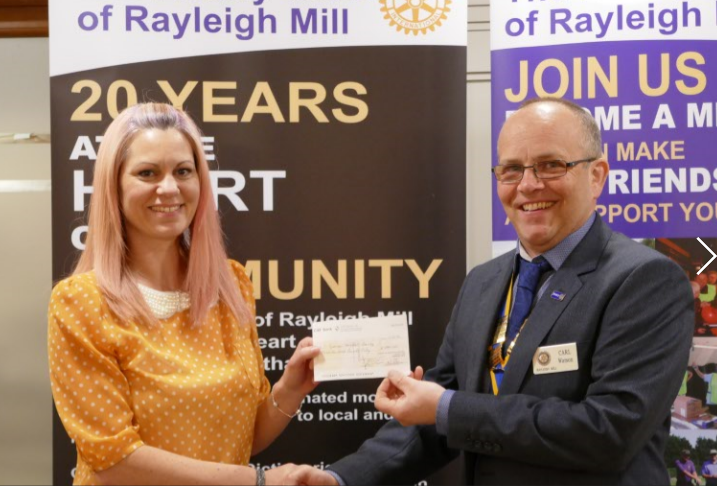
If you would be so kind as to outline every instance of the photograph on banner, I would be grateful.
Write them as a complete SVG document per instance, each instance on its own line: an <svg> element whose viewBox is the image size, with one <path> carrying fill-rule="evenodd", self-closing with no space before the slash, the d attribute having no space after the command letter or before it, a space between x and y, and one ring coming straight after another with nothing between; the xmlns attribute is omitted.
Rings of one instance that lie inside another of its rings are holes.
<svg viewBox="0 0 717 486"><path fill-rule="evenodd" d="M654 248L667 256L680 265L688 277L693 291L695 310L695 322L694 337L699 338L715 338L715 347L717 347L717 266L712 259L712 254L717 248L717 238L657 238L654 242Z"/></svg>
<svg viewBox="0 0 717 486"><path fill-rule="evenodd" d="M690 238L679 238L673 239L659 238L653 241L655 249L667 256L680 265L689 278L693 293L695 313L694 336L688 364L681 387L673 407L672 430L700 430L717 428L717 301L717 271L711 270L707 264L712 256L698 240ZM717 249L717 238L704 238L702 242L711 249Z"/></svg>
<svg viewBox="0 0 717 486"><path fill-rule="evenodd" d="M53 279L57 282L70 274L87 237L86 211L91 197L94 164L104 131L125 107L146 101L167 102L185 110L203 131L202 146L209 163L214 202L220 214L229 257L242 263L253 286L257 305L256 322L266 375L271 383L276 383L300 340L311 335L313 322L406 315L411 365L432 366L466 269L466 86L467 2L434 0L421 9L389 1L326 0L253 2L178 0L168 3L120 0L102 6L88 0L57 0L50 3L53 236ZM308 463L321 468L355 450L391 417L374 410L373 401L380 379L325 383L305 397L300 413L271 447L251 460L251 466L266 469L286 463ZM69 484L76 464L75 448L55 413L54 434L54 484ZM455 470L427 479L439 483L458 481Z"/></svg>

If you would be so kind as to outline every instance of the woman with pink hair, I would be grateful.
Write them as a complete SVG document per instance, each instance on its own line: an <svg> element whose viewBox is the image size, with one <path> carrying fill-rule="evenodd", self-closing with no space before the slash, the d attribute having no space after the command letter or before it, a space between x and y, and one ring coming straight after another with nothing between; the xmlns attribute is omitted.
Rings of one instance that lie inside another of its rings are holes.
<svg viewBox="0 0 717 486"><path fill-rule="evenodd" d="M255 304L251 282L240 264L227 259L198 128L187 114L166 104L146 103L127 108L108 126L96 160L86 246L72 276L59 283L53 291L49 308L48 348L53 397L59 416L79 452L74 484L264 484L264 472L247 466L250 457L270 445L296 414L305 396L316 387L310 362L319 352L309 337L301 341L273 390L265 376L255 321ZM297 467L289 464L266 472L268 484L283 484Z"/></svg>

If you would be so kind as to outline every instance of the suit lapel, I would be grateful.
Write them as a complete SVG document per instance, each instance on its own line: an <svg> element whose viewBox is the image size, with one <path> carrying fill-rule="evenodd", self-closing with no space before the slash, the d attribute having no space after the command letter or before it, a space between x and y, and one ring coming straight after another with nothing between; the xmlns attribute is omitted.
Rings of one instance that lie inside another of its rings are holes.
<svg viewBox="0 0 717 486"><path fill-rule="evenodd" d="M517 393L526 373L532 365L532 360L535 352L572 299L581 290L582 282L573 272L565 271L561 268L551 279L550 284L533 310L523 330L520 335L506 369L500 389L500 395ZM562 301L551 299L550 295L557 290L566 294Z"/></svg>
<svg viewBox="0 0 717 486"><path fill-rule="evenodd" d="M585 237L570 255L561 268L556 272L542 296L535 306L523 330L520 335L506 369L499 394L504 395L518 393L526 374L531 367L534 354L557 321L564 310L578 293L583 285L582 275L593 272L597 266L612 232L602 221L598 215L595 222ZM553 291L560 291L566 295L562 301L550 298Z"/></svg>
<svg viewBox="0 0 717 486"><path fill-rule="evenodd" d="M476 300L476 305L472 307L473 321L468 338L470 344L470 348L475 350L470 356L466 384L466 391L478 391L479 378L483 374L488 363L487 354L487 348L491 345L501 305L513 270L514 252L510 251L509 255L504 255L496 271L483 282Z"/></svg>

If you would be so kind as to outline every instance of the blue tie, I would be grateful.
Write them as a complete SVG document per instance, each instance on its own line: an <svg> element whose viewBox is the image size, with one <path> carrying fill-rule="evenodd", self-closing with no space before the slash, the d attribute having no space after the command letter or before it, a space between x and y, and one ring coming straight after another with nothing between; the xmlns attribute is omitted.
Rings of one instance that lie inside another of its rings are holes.
<svg viewBox="0 0 717 486"><path fill-rule="evenodd" d="M518 264L518 280L517 289L512 310L509 319L504 352L520 331L524 321L529 315L541 275L550 268L550 264L541 256L529 262L520 257Z"/></svg>

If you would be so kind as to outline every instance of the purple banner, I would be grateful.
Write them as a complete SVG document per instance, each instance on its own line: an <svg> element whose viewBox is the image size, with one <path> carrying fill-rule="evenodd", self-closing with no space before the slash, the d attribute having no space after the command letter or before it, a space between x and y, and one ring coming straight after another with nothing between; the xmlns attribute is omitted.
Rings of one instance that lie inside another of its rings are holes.
<svg viewBox="0 0 717 486"><path fill-rule="evenodd" d="M717 41L619 41L496 50L492 52L493 154L497 158L496 141L502 124L509 112L516 109L522 101L538 96L555 96L573 100L591 112L602 130L604 147L611 169L608 182L599 201L598 210L613 229L633 238L717 236L717 159L714 142L717 128ZM516 240L494 189L493 194L493 241Z"/></svg>

